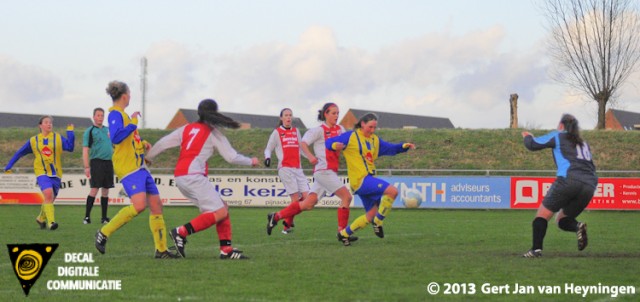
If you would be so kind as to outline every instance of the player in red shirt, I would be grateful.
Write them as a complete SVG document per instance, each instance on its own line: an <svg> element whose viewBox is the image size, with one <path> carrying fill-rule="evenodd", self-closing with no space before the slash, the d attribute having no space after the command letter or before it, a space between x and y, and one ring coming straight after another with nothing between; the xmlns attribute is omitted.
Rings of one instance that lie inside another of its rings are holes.
<svg viewBox="0 0 640 302"><path fill-rule="evenodd" d="M267 168L271 163L271 155L274 150L278 159L278 175L287 193L290 197L292 203L302 201L308 196L309 188L308 180L304 174L301 165L301 150L300 146L301 136L299 130L292 126L293 114L291 108L283 108L280 113L280 121L278 126L271 134L264 152L265 159L264 163ZM283 223L284 225L283 234L287 234L293 231L293 225L294 215L286 219Z"/></svg>
<svg viewBox="0 0 640 302"><path fill-rule="evenodd" d="M220 259L249 259L241 251L232 247L231 239L232 235L231 226L228 210L228 205L223 201L213 185L208 178L208 166L207 161L213 154L215 148L227 162L240 165L257 166L259 162L256 157L250 158L240 154L232 147L227 139L219 129L223 127L236 129L240 127L239 123L219 113L217 103L211 99L204 99L198 106L199 121L183 126L159 140L148 153L146 158L149 162L160 153L169 148L180 146L180 153L174 173L176 184L181 193L195 204L202 213L186 224L171 230L170 234L180 255L185 258L184 246L187 242L186 237L194 233L205 230L215 224L220 243Z"/></svg>
<svg viewBox="0 0 640 302"><path fill-rule="evenodd" d="M326 103L320 111L319 109L318 120L324 122L319 126L308 130L304 135L302 139L301 147L308 160L314 167L314 180L309 195L304 201L297 203L293 203L284 209L276 213L269 213L267 217L268 221L267 226L267 233L269 236L279 220L286 219L297 215L303 211L307 211L313 209L319 200L327 194L334 194L341 199L341 204L338 209L338 232L346 227L348 223L352 196L348 189L342 182L337 174L339 163L339 151L328 150L325 146L325 140L331 137L337 136L345 131L344 127L337 124L339 113L339 109L337 105L333 103ZM353 236L349 238L351 242L356 241L358 238ZM310 146L313 147L314 153L311 153Z"/></svg>

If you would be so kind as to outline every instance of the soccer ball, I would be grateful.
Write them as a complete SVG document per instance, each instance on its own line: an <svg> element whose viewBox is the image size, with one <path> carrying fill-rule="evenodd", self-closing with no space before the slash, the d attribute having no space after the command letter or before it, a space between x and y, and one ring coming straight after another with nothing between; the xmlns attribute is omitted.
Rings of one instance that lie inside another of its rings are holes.
<svg viewBox="0 0 640 302"><path fill-rule="evenodd" d="M411 188L413 189L408 189L403 192L403 196L402 201L406 208L419 208L421 204L423 201L420 193L418 190Z"/></svg>

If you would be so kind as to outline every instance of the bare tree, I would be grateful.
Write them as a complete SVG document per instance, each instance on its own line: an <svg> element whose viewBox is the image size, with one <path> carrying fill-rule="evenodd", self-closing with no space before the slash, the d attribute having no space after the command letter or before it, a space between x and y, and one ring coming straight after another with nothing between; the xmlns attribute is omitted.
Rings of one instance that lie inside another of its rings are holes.
<svg viewBox="0 0 640 302"><path fill-rule="evenodd" d="M545 0L542 9L546 16L551 34L550 47L550 53L554 61L553 70L553 77L560 82L585 93L597 103L598 109L597 129L605 129L605 113L607 104L611 101L616 99L618 90L634 71L640 57L640 22L638 13L637 0Z"/></svg>

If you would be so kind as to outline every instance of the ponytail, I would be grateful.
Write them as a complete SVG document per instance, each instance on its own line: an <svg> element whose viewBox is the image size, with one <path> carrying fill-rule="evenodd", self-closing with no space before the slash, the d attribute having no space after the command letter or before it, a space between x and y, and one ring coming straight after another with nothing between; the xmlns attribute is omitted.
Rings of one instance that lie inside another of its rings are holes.
<svg viewBox="0 0 640 302"><path fill-rule="evenodd" d="M569 114L564 114L561 119L560 123L562 123L567 133L567 139L576 145L583 145L583 140L580 135L579 125L577 119L573 115Z"/></svg>

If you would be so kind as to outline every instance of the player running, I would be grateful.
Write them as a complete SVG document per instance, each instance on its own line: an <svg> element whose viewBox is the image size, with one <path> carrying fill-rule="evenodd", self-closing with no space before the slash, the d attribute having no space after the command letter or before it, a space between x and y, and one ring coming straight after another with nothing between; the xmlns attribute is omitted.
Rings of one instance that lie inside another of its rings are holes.
<svg viewBox="0 0 640 302"><path fill-rule="evenodd" d="M338 221L338 230L344 229L348 223L352 196L337 174L339 163L339 152L329 150L325 148L325 140L335 136L339 135L345 131L343 127L337 124L339 113L339 109L337 105L333 103L326 103L319 112L318 116L318 120L324 122L319 126L308 130L304 135L302 139L301 147L308 160L314 167L314 181L309 194L306 199L301 202L292 203L287 207L276 213L270 213L266 216L268 220L266 229L268 235L271 235L273 229L279 220L286 219L297 215L303 211L307 211L313 209L319 200L327 194L333 193L341 199L341 203L337 211ZM309 146L313 146L314 153L311 153ZM353 242L358 238L352 238Z"/></svg>
<svg viewBox="0 0 640 302"><path fill-rule="evenodd" d="M291 203L296 203L303 200L308 196L309 188L308 181L302 170L301 163L300 133L298 129L292 126L293 116L291 108L283 108L280 113L280 121L278 126L271 134L264 152L265 159L264 163L267 168L271 163L271 155L275 149L278 160L278 175L291 199ZM284 226L282 233L287 234L293 231L294 223L294 216L286 218L283 222Z"/></svg>
<svg viewBox="0 0 640 302"><path fill-rule="evenodd" d="M411 149L415 149L415 145L411 143L392 144L384 141L375 134L378 117L372 113L367 113L354 126L355 130L344 133L336 137L327 139L325 145L328 150L342 151L347 164L347 171L352 191L361 198L366 214L355 219L351 225L338 232L337 237L345 246L349 246L354 240L352 234L372 223L375 234L380 238L384 238L383 221L387 216L398 193L398 189L385 181L376 177L376 168L374 162L379 156L388 155L394 155L405 152Z"/></svg>
<svg viewBox="0 0 640 302"><path fill-rule="evenodd" d="M569 114L564 114L561 119L556 130L537 138L528 132L522 132L525 147L533 152L551 147L557 169L557 177L545 196L532 223L533 235L533 243L531 249L522 256L528 258L542 257L543 243L549 219L557 212L556 221L559 228L565 231L575 232L577 236L578 250L583 250L588 244L586 223L575 220L589 204L594 194L598 182L590 148L586 141L580 136L577 118Z"/></svg>
<svg viewBox="0 0 640 302"><path fill-rule="evenodd" d="M153 178L145 166L144 157L145 149L152 148L149 143L141 139L137 129L137 124L140 113L136 111L130 117L124 110L130 103L130 91L127 84L117 81L111 81L106 90L113 100L113 105L109 110L108 120L111 140L114 146L114 153L112 159L115 173L120 180L124 189L131 201L131 205L124 207L114 216L112 220L97 231L95 238L95 246L101 254L105 253L107 240L119 229L141 213L148 206L150 210L149 225L153 236L155 248L155 258L164 259L179 257L167 250L166 229L162 204L157 187Z"/></svg>
<svg viewBox="0 0 640 302"><path fill-rule="evenodd" d="M74 125L70 123L67 127L67 138L57 133L53 132L53 118L50 116L42 116L39 121L40 134L31 137L28 142L19 149L9 161L4 170L7 173L11 173L11 169L16 162L22 157L30 153L34 153L34 170L38 184L43 194L44 198L41 208L40 214L36 217L36 221L41 229L56 230L59 226L55 218L54 202L61 187L62 167L61 155L62 151L73 152L75 140Z"/></svg>
<svg viewBox="0 0 640 302"><path fill-rule="evenodd" d="M215 148L228 163L250 166L257 166L259 162L256 157L249 158L236 152L219 128L223 127L235 129L240 127L239 123L219 113L217 103L211 99L205 99L198 105L198 112L199 120L179 128L160 139L148 153L147 160L151 161L160 153L169 148L180 146L180 152L174 173L176 184L181 193L196 205L202 213L182 226L172 229L170 234L180 256L185 257L185 245L187 241L187 236L205 230L215 224L220 244L220 259L249 259L241 251L232 247L232 232L228 206L208 178L208 166L207 161L213 154Z"/></svg>

